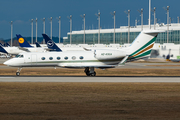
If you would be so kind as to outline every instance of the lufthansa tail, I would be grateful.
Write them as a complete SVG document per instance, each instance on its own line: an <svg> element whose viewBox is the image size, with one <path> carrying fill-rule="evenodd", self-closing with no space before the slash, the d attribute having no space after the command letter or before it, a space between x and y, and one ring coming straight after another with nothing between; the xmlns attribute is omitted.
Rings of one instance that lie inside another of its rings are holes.
<svg viewBox="0 0 180 120"><path fill-rule="evenodd" d="M8 53L3 47L3 46L0 45L0 52L5 53L9 54Z"/></svg>
<svg viewBox="0 0 180 120"><path fill-rule="evenodd" d="M20 34L16 34L18 42L21 48L22 47L34 47L30 45Z"/></svg>
<svg viewBox="0 0 180 120"><path fill-rule="evenodd" d="M41 47L39 43L37 42L35 42L36 46L37 47Z"/></svg>
<svg viewBox="0 0 180 120"><path fill-rule="evenodd" d="M54 51L61 52L62 50L56 45L54 41L49 38L46 34L42 34L42 35L45 40L45 44L46 42L47 46L50 50L48 51Z"/></svg>

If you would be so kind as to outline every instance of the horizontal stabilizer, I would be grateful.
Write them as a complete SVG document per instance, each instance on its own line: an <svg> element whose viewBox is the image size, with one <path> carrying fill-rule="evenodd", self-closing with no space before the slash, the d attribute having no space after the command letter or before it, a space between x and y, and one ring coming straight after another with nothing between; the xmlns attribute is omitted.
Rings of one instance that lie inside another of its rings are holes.
<svg viewBox="0 0 180 120"><path fill-rule="evenodd" d="M24 51L27 52L31 52L26 48L22 47L18 47L19 49Z"/></svg>
<svg viewBox="0 0 180 120"><path fill-rule="evenodd" d="M84 50L87 51L91 51L91 49L88 49L83 47Z"/></svg>

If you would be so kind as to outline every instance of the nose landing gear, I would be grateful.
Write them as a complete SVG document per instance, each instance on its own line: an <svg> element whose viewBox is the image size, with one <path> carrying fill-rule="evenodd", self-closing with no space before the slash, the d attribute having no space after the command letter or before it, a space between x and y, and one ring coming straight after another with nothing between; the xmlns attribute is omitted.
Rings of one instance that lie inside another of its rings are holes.
<svg viewBox="0 0 180 120"><path fill-rule="evenodd" d="M85 72L87 76L96 76L96 72L94 71L94 67L90 67L90 69L89 71L89 67L86 67L84 71Z"/></svg>
<svg viewBox="0 0 180 120"><path fill-rule="evenodd" d="M20 76L20 72L22 69L23 68L18 68L17 73L16 71L16 76Z"/></svg>

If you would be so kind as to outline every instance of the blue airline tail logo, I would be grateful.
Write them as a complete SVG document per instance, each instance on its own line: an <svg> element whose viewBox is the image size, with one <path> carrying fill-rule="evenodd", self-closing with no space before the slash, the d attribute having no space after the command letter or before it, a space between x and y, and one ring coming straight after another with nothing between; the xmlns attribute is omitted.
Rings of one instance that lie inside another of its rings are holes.
<svg viewBox="0 0 180 120"><path fill-rule="evenodd" d="M49 51L54 51L61 52L62 50L56 45L54 41L49 38L46 34L42 34L43 38L45 39L45 43L46 43L48 48L52 50Z"/></svg>
<svg viewBox="0 0 180 120"><path fill-rule="evenodd" d="M19 43L23 44L24 43L24 39L23 38L19 38L18 41Z"/></svg>
<svg viewBox="0 0 180 120"><path fill-rule="evenodd" d="M16 34L18 42L21 48L22 47L32 47L20 34Z"/></svg>
<svg viewBox="0 0 180 120"><path fill-rule="evenodd" d="M54 43L52 40L49 40L47 43L48 48L49 47L53 47Z"/></svg>

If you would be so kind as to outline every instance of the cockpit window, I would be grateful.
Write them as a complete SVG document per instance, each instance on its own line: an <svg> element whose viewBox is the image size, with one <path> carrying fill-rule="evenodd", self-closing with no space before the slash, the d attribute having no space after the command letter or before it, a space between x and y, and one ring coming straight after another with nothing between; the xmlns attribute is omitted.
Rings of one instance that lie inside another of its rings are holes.
<svg viewBox="0 0 180 120"><path fill-rule="evenodd" d="M16 55L15 59L16 58L23 58L25 56L21 55Z"/></svg>
<svg viewBox="0 0 180 120"><path fill-rule="evenodd" d="M20 55L16 55L15 59L16 58L19 58Z"/></svg>

